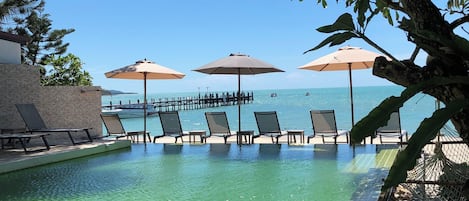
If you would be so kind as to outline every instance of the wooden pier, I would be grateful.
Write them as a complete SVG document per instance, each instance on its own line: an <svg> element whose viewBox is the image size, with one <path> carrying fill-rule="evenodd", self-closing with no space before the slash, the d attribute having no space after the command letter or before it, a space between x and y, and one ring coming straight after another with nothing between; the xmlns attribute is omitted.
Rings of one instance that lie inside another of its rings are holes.
<svg viewBox="0 0 469 201"><path fill-rule="evenodd" d="M234 105L238 104L238 98L236 92L230 93L227 92L223 93L207 93L203 95L184 97L158 98L159 99L151 98L147 102L148 105L153 105L156 111L170 111L191 110L207 108L226 106ZM245 104L252 103L254 99L253 92L244 93L243 91L240 95L240 103ZM117 106L137 104L143 103L143 101L138 100L135 102L128 101L123 103L122 100L116 104L110 101L108 105L103 105L104 108L113 108Z"/></svg>

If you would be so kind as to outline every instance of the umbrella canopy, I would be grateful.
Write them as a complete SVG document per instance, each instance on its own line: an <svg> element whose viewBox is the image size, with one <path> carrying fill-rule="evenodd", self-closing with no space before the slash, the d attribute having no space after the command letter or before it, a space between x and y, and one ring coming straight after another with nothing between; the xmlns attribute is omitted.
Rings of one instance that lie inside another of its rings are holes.
<svg viewBox="0 0 469 201"><path fill-rule="evenodd" d="M143 107L144 113L144 133L146 133L146 120L147 114L146 110L147 108L146 87L146 83L147 79L181 79L186 75L166 67L157 64L151 61L145 59L136 62L136 63L105 73L106 78L130 79L140 80L144 80L144 103ZM144 134L144 143L146 143L146 134Z"/></svg>
<svg viewBox="0 0 469 201"><path fill-rule="evenodd" d="M353 47L347 46L338 49L338 51L329 54L312 61L311 62L299 67L299 69L311 70L322 71L332 71L349 70L350 97L351 101L352 125L354 125L354 119L353 96L352 81L352 77L351 70L365 69L372 68L376 57L382 56L382 55L369 51L363 49L358 47Z"/></svg>
<svg viewBox="0 0 469 201"><path fill-rule="evenodd" d="M237 94L238 98L237 105L238 103L238 131L241 131L241 110L240 106L241 102L240 91L240 75L252 75L264 73L277 72L285 72L277 68L270 64L260 60L253 58L248 55L242 54L232 54L227 57L222 58L202 66L193 70L195 71L208 74L231 74L238 75L238 90ZM238 136L238 143L242 142L240 134Z"/></svg>
<svg viewBox="0 0 469 201"><path fill-rule="evenodd" d="M263 61L253 58L248 55L240 54L232 54L227 57L214 61L194 70L200 72L208 74L232 74L251 75L274 72L282 72L284 71L276 68L272 65Z"/></svg>
<svg viewBox="0 0 469 201"><path fill-rule="evenodd" d="M184 77L184 74L163 66L157 64L151 61L145 59L136 62L136 63L105 73L105 76L108 78L132 79L143 80L146 75L146 79L180 79Z"/></svg>

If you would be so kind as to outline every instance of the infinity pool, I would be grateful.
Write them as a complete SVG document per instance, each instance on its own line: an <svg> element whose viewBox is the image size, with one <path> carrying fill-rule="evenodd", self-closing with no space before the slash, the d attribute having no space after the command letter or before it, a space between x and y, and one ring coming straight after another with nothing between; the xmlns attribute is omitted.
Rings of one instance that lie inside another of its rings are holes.
<svg viewBox="0 0 469 201"><path fill-rule="evenodd" d="M366 145L353 148L348 145L316 145L296 146L265 144L259 144L243 146L219 144L193 145L152 144L135 144L129 149L125 149L0 175L0 200L145 200L322 200L376 200L382 183L397 152L397 147L389 145Z"/></svg>

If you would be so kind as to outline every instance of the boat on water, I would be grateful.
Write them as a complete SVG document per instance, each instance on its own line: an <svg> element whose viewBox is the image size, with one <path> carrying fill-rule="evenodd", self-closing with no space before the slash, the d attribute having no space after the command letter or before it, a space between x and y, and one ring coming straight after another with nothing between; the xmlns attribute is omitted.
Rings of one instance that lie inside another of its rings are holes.
<svg viewBox="0 0 469 201"><path fill-rule="evenodd" d="M143 103L140 103L136 104L131 104L115 105L111 107L105 105L102 109L102 114L118 114L120 118L139 118L144 116L144 109ZM156 107L154 104L147 104L146 113L147 111L147 116L153 116L158 114L158 110L157 112Z"/></svg>

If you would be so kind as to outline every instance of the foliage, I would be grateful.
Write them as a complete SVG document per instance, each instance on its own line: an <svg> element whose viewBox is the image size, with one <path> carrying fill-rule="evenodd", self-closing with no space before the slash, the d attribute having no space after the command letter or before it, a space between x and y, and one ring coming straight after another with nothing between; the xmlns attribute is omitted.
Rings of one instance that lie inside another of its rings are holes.
<svg viewBox="0 0 469 201"><path fill-rule="evenodd" d="M394 186L406 180L408 170L414 168L416 160L424 146L435 137L439 129L449 120L453 122L464 141L469 142L468 126L469 102L468 77L469 67L469 43L467 39L454 33L453 29L469 21L468 11L469 7L469 1L463 0L448 0L445 8L437 8L431 0L422 0L418 1L408 0L379 0L375 1L363 0L345 0L346 7L352 7L356 17L356 25L351 14L347 13L342 14L333 24L320 27L317 31L331 35L311 49L304 52L314 51L327 45L332 46L339 45L352 38L360 38L393 60L390 62L379 56L375 61L373 72L376 75L387 79L406 88L399 97L390 97L386 99L353 127L351 132L352 142L357 143L362 141L365 137L370 136L374 137L374 131L387 122L391 113L401 107L410 98L420 92L427 93L444 102L446 107L438 110L430 117L423 120L417 130L411 137L405 149L399 153L385 182L384 189ZM396 21L400 24L396 27L406 32L408 36L408 40L416 45L414 52L408 60L398 60L365 35L366 28L373 18L380 14L387 20L388 24L393 26ZM418 52L423 50L428 56L427 66L421 67L413 63ZM456 15L461 16L450 23L445 19L446 15ZM326 0L317 0L324 7L328 6ZM463 32L468 32L462 27Z"/></svg>
<svg viewBox="0 0 469 201"><path fill-rule="evenodd" d="M45 2L41 1L33 6L31 11L24 17L15 17L13 20L16 25L9 28L9 31L16 34L30 38L31 40L28 44L22 47L22 63L30 65L43 65L45 60L51 55L59 55L65 53L69 44L63 42L63 38L68 34L74 32L74 29L51 29L52 22L49 18L49 14L43 14Z"/></svg>
<svg viewBox="0 0 469 201"><path fill-rule="evenodd" d="M65 43L63 39L67 35L75 31L72 29L52 29L52 21L49 14L44 13L45 0L5 0L0 3L0 30L5 30L11 33L29 38L30 40L27 44L22 46L22 63L29 65L36 66L40 69L41 75L41 83L45 85L91 85L91 77L87 71L81 72L82 68L82 64L80 60L77 56L71 54L64 56L60 56L66 53L69 43ZM52 65L53 68L48 76L46 74L46 65Z"/></svg>
<svg viewBox="0 0 469 201"><path fill-rule="evenodd" d="M41 81L43 85L48 86L88 86L92 85L92 79L89 73L85 71L82 72L82 63L79 58L72 54L69 54L64 57L60 56L57 57L53 56L49 57L44 63L53 67L44 77Z"/></svg>
<svg viewBox="0 0 469 201"><path fill-rule="evenodd" d="M5 21L10 17L18 15L25 15L25 14L30 12L31 11L31 7L34 1L37 1L35 0L5 0L1 2L0 3L0 28L4 27L4 25L6 25Z"/></svg>
<svg viewBox="0 0 469 201"><path fill-rule="evenodd" d="M407 170L411 170L415 165L416 161L420 155L421 151L425 145L435 138L439 131L453 115L455 113L460 111L464 108L469 106L469 100L465 99L458 99L449 103L445 108L437 110L433 113L432 117L423 120L417 130L410 139L406 148L398 154L395 161L385 182L384 188L394 186L405 180L407 175ZM445 85L457 83L464 83L469 86L469 81L467 77L461 76L462 77L440 78L434 78L424 83L420 83L416 85L407 88L402 92L400 97L395 97L393 96L386 99L379 105L375 108L365 117L358 122L352 129L351 139L353 143L358 143L368 136L373 136L374 131L385 124L389 118L392 112L398 110L405 102L418 93L429 87L434 87L438 85Z"/></svg>

